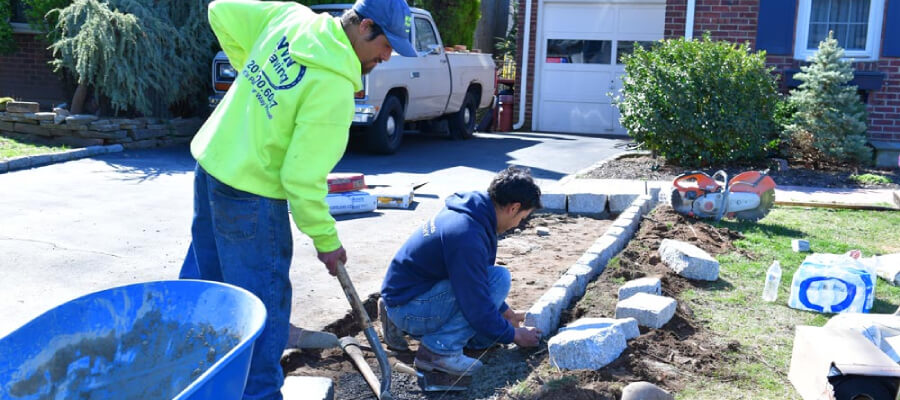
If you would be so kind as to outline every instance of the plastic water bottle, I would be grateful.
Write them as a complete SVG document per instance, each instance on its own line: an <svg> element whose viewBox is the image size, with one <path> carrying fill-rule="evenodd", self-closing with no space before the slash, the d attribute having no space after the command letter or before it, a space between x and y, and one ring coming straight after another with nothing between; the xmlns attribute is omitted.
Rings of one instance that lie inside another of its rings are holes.
<svg viewBox="0 0 900 400"><path fill-rule="evenodd" d="M763 299L768 302L772 302L776 300L781 279L782 272L779 261L775 260L767 270L765 285L763 293Z"/></svg>

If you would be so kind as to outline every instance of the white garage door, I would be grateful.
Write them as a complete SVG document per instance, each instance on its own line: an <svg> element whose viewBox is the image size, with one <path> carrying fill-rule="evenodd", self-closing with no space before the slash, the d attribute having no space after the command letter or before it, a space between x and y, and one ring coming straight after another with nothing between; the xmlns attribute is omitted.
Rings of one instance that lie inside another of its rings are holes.
<svg viewBox="0 0 900 400"><path fill-rule="evenodd" d="M547 0L543 2L539 22L539 35L536 54L537 74L535 78L535 126L538 131L595 134L627 134L619 122L619 115L612 103L612 95L618 94L622 86L621 79L625 67L620 63L621 56L632 51L634 42L649 43L663 38L665 10L665 1L621 2L554 2Z"/></svg>

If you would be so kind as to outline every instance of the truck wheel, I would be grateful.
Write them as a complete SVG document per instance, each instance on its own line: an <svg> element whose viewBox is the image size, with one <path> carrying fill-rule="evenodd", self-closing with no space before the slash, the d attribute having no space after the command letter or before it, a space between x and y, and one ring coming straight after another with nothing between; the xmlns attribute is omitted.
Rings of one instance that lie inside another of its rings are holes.
<svg viewBox="0 0 900 400"><path fill-rule="evenodd" d="M369 128L367 134L368 147L371 152L382 154L392 154L397 151L402 141L404 126L404 111L403 106L400 101L396 96L388 96L385 100L382 109L375 121Z"/></svg>
<svg viewBox="0 0 900 400"><path fill-rule="evenodd" d="M451 139L458 140L469 139L473 137L476 123L476 115L477 101L474 94L469 91L466 95L460 110L448 117Z"/></svg>

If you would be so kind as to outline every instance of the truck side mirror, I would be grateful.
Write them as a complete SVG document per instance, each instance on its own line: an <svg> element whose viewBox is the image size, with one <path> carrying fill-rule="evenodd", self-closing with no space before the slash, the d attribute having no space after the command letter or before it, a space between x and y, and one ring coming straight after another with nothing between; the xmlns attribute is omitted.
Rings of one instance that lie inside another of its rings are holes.
<svg viewBox="0 0 900 400"><path fill-rule="evenodd" d="M432 44L427 46L428 48L428 55L440 55L441 51L441 46L438 44Z"/></svg>

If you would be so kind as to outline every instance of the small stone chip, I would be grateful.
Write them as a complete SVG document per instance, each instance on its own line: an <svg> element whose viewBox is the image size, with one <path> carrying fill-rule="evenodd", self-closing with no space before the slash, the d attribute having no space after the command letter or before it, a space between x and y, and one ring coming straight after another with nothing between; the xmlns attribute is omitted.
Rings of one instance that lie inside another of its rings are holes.
<svg viewBox="0 0 900 400"><path fill-rule="evenodd" d="M545 227L539 227L535 229L536 234L539 236L548 236L550 235L550 231L549 228Z"/></svg>

